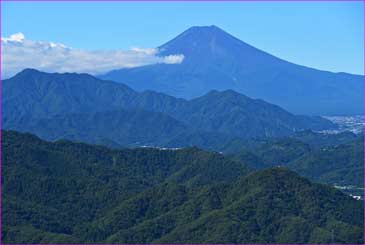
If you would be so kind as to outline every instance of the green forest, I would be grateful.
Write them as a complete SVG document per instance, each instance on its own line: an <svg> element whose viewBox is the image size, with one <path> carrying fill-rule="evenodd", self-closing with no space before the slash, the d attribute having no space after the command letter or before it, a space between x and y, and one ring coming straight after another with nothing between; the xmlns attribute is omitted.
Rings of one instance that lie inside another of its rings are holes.
<svg viewBox="0 0 365 245"><path fill-rule="evenodd" d="M331 149L335 148L344 158L348 154L356 156L359 149L355 141L337 146L330 146L324 155L318 156L321 150L301 146L301 151L288 151L286 156L282 156L281 162L288 162L287 166L269 166L273 160L269 153L259 152L227 156L217 152L209 152L193 147L175 150L152 148L116 149L62 140L54 142L48 142L30 134L11 131L2 131L3 223L2 238L4 243L275 243L363 243L363 201L358 201L331 186L312 182L291 170L296 168L313 179L328 180L328 175L311 174L312 159L319 158L324 162L329 161ZM336 162L332 163L333 176L337 173ZM354 165L350 162L348 168Z"/></svg>

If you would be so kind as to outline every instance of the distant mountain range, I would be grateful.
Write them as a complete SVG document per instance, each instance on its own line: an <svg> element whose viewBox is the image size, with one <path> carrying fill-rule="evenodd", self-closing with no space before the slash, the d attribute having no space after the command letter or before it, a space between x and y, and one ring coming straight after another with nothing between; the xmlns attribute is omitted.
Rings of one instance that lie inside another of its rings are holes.
<svg viewBox="0 0 365 245"><path fill-rule="evenodd" d="M159 91L173 96L190 99L201 96L212 90L222 91L232 89L253 98L259 98L278 105L293 113L311 115L323 115L340 114L344 115L363 114L364 88L364 77L360 75L322 71L294 64L273 56L241 41L215 26L191 27L170 41L158 47L160 55L183 54L185 58L181 64L157 64L133 68L129 68L111 71L99 77L101 78L121 82L138 91L151 90Z"/></svg>
<svg viewBox="0 0 365 245"><path fill-rule="evenodd" d="M76 243L128 243L132 244L153 243L257 243L348 244L363 243L363 201L358 201L331 187L314 183L283 167L254 171L241 162L226 157L221 154L207 152L194 148L177 150L135 149L111 150L107 148L68 141L46 142L33 135L19 133L12 131L2 131L2 142L3 156L2 166L3 184L2 213L3 217L2 238L5 243L63 244Z"/></svg>
<svg viewBox="0 0 365 245"><path fill-rule="evenodd" d="M190 100L180 99L153 91L137 92L122 84L114 82L101 80L87 74L56 73L50 74L31 69L26 69L13 77L3 81L3 128L32 132L46 139L53 140L64 138L100 144L132 146L145 145L179 147L193 145L211 148L217 143L221 144L233 139L263 138L290 135L297 131L306 129L319 130L332 129L336 127L332 122L320 117L298 116L292 114L277 106L258 99L253 99L232 90L220 91L212 91L201 97Z"/></svg>

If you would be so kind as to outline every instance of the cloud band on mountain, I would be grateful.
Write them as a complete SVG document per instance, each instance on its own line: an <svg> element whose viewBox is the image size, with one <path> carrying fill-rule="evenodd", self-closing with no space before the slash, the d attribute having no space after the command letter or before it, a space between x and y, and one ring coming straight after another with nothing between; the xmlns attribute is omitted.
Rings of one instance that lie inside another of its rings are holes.
<svg viewBox="0 0 365 245"><path fill-rule="evenodd" d="M136 67L146 65L159 63L174 64L178 64L182 62L185 57L181 54L162 56L158 56L158 49L152 48L132 48L129 50L100 50L92 51L72 48L60 43L47 42L30 40L26 39L22 33L17 33L5 38L1 38L2 52L2 77L9 77L26 68L33 68L49 72L72 72L98 74L106 72L115 69Z"/></svg>

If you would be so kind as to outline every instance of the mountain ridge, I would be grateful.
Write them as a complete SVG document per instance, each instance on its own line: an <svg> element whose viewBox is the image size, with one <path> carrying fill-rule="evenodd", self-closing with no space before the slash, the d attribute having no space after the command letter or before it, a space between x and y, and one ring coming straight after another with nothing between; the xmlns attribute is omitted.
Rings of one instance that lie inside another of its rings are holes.
<svg viewBox="0 0 365 245"><path fill-rule="evenodd" d="M54 73L50 74L29 69L9 79L3 81L3 122L4 128L25 131L32 129L34 125L53 125L52 121L56 116L58 121L57 125L72 125L66 121L78 114L91 114L116 111L125 110L143 110L146 117L149 112L153 119L157 113L163 113L169 120L171 125L174 119L186 125L197 132L204 133L210 132L224 135L233 138L271 137L291 134L295 131L303 129L319 130L333 128L334 124L327 120L319 117L296 116L275 105L266 102L262 100L253 99L232 90L222 91L213 91L199 98L190 100L180 99L158 92L151 91L137 92L125 85L116 82L100 80L90 75L70 73L62 74ZM119 118L126 122L130 119L120 114ZM161 128L157 124L147 125L152 131L154 126ZM75 128L63 128L64 131L75 131ZM85 120L90 122L90 125L84 125L86 129L94 124L89 120ZM36 126L36 133L44 127ZM108 140L119 142L116 137ZM132 132L138 132L138 128L134 127ZM52 127L59 131L63 129L58 127ZM95 121L96 125L103 125ZM65 121L61 123L60 118Z"/></svg>

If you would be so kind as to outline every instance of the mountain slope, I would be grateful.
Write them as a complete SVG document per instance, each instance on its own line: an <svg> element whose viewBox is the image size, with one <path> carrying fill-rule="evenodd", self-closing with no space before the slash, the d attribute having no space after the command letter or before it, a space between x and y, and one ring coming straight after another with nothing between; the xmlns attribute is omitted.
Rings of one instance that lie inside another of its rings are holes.
<svg viewBox="0 0 365 245"><path fill-rule="evenodd" d="M178 228L159 241L163 242L190 242L229 243L329 243L333 241L340 243L345 243L351 240L356 243L362 240L362 234L356 225L361 225L360 219L352 225L345 224L350 220L354 220L356 215L361 215L361 211L357 209L353 210L346 204L352 201L339 192L325 186L313 185L309 181L286 169L275 168L254 173L243 180L237 181L230 189L224 189L216 196L219 196L223 207L203 215L189 224ZM337 233L331 238L331 229ZM225 197L224 192L229 192Z"/></svg>
<svg viewBox="0 0 365 245"><path fill-rule="evenodd" d="M46 142L33 135L27 134L22 134L12 131L2 131L3 191L3 237L5 241L14 242L27 242L21 239L32 239L36 242L50 243L56 234L64 242L65 237L69 237L78 226L90 222L121 202L144 190L169 179L174 182L188 186L202 186L213 183L224 183L232 181L248 172L248 167L238 162L225 159L221 154L205 152L195 148L176 150L141 149L113 151L106 148L65 141L61 141L53 143ZM19 232L28 234L20 237ZM73 236L72 241L77 242L77 238ZM32 234L40 232L35 238Z"/></svg>
<svg viewBox="0 0 365 245"><path fill-rule="evenodd" d="M136 92L124 85L101 80L87 74L62 73L46 73L31 69L26 69L13 77L3 81L3 88L4 94L3 99L4 115L4 119L11 119L28 115L39 118L53 115L71 113L94 112L117 109L129 103L129 98L132 98Z"/></svg>
<svg viewBox="0 0 365 245"><path fill-rule="evenodd" d="M3 131L2 143L3 149L3 241L9 243L200 243L363 243L363 202L355 200L339 191L329 187L312 183L287 169L277 168L251 173L245 165L216 153L205 152L195 148L176 150L139 149L129 150L112 150L102 147L64 141L49 143L29 134L22 134L12 131ZM335 235L332 240L332 230Z"/></svg>
<svg viewBox="0 0 365 245"><path fill-rule="evenodd" d="M101 112L82 114L83 113L61 115L45 118L40 118L24 117L5 125L8 130L15 130L23 132L31 132L42 138L53 141L60 139L66 139L110 146L164 146L168 146L170 141L176 141L180 138L186 138L193 134L199 135L202 139L201 145L207 146L210 141L213 145L214 137L226 138L215 134L195 132L193 129L169 116L162 113L146 111L138 109L133 110L124 110ZM184 145L193 145L195 140L191 141L187 140L180 142ZM179 146L177 141L175 146Z"/></svg>
<svg viewBox="0 0 365 245"><path fill-rule="evenodd" d="M266 137L272 137L292 134L293 132L308 128L315 130L325 127L332 127L331 123L326 123L322 118L316 117L294 116L286 111L279 107L261 100L255 100L231 90L227 90L220 92L216 91L212 91L205 95L195 99L190 100L188 106L183 109L176 117L183 121L194 125L198 128L211 131L213 130L230 135L243 138Z"/></svg>
<svg viewBox="0 0 365 245"><path fill-rule="evenodd" d="M363 187L364 179L363 173L364 171L364 137L358 137L357 139L351 142L333 147L326 147L306 154L301 157L296 159L287 166L308 178L318 181L345 186L353 185L357 187Z"/></svg>
<svg viewBox="0 0 365 245"><path fill-rule="evenodd" d="M339 134L337 139L334 135L330 138L326 135L321 136L307 132L303 132L293 137L287 137L278 139L268 140L265 142L258 143L250 148L242 149L239 153L232 155L233 159L241 161L254 168L259 169L275 166L285 166L305 177L313 181L338 186L344 191L352 195L363 196L364 170L364 140L363 136L355 136L351 141L350 138L354 137L352 134ZM321 146L315 142L311 142L314 138L323 145ZM310 141L306 143L301 140L303 136L305 141ZM346 141L341 143L342 139ZM250 159L249 163L246 159Z"/></svg>
<svg viewBox="0 0 365 245"><path fill-rule="evenodd" d="M343 73L335 73L318 70L294 64L280 59L247 44L234 37L215 26L191 27L172 40L159 47L160 55L183 54L185 58L181 64L159 64L127 69L123 69L112 71L100 76L101 78L121 82L139 91L149 89L163 92L177 97L190 98L198 97L212 90L223 90L232 89L253 98L260 98L280 106L293 113L314 115L337 114L363 114L363 76Z"/></svg>
<svg viewBox="0 0 365 245"><path fill-rule="evenodd" d="M155 141L152 137L144 142L160 143L158 136L160 132L162 138L170 138L170 142L176 142L175 137L181 130L179 137L188 139L188 135L199 134L213 133L220 134L233 138L272 137L292 134L296 130L310 129L319 130L333 128L334 124L324 118L314 117L296 116L287 112L279 107L260 100L255 100L230 90L221 92L213 91L202 97L188 101L152 91L147 91L139 93L122 84L100 80L86 74L70 74L46 73L28 69L11 78L3 81L3 124L5 129L13 129L33 132L42 135L48 139L60 138L68 132L74 132L75 135L67 135L75 139L80 140L97 136L125 144L132 144L139 140L137 136L129 141L116 137L112 129L116 124L109 129L104 124L104 130L97 129L102 134L96 135L91 129L102 125L101 121L106 119L97 117L94 113L107 113L110 122L127 123L136 136L142 135L149 130L153 131L155 127L161 129L155 132ZM165 130L161 125L157 125L159 114L164 120L164 126L169 125L176 128L171 131ZM81 122L78 114L84 114L83 126L69 123L73 120ZM129 111L129 113L117 113L113 116L114 111ZM47 127L57 130L53 132L47 131ZM182 144L196 144L194 141ZM128 138L128 136L124 133L119 135ZM98 143L89 139L88 142ZM152 123L142 126L146 122ZM118 129L122 131L127 129Z"/></svg>

